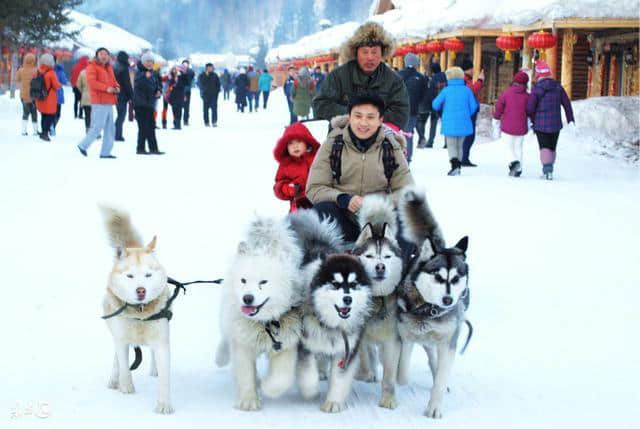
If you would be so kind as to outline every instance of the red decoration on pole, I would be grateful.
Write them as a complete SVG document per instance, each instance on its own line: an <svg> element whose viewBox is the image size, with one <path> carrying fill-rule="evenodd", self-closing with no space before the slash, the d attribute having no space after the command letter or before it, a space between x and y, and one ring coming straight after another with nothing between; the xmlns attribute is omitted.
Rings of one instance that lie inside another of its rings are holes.
<svg viewBox="0 0 640 429"><path fill-rule="evenodd" d="M427 52L435 53L439 53L445 50L444 44L439 40L433 40L435 41L428 42L427 45Z"/></svg>
<svg viewBox="0 0 640 429"><path fill-rule="evenodd" d="M416 45L415 46L415 52L419 54L424 54L429 53L428 47L428 43L426 42L421 42Z"/></svg>
<svg viewBox="0 0 640 429"><path fill-rule="evenodd" d="M541 50L544 57L545 50L556 46L557 40L556 36L551 33L548 33L543 30L532 34L528 38L528 43L530 47Z"/></svg>
<svg viewBox="0 0 640 429"><path fill-rule="evenodd" d="M505 60L510 62L511 58L511 51L518 51L522 49L523 45L523 38L514 36L510 34L497 37L496 42L496 46L500 49L505 51Z"/></svg>
<svg viewBox="0 0 640 429"><path fill-rule="evenodd" d="M453 52L452 53L452 60L455 60L456 53L461 52L464 48L464 42L457 38L456 37L445 40L444 45L445 50Z"/></svg>

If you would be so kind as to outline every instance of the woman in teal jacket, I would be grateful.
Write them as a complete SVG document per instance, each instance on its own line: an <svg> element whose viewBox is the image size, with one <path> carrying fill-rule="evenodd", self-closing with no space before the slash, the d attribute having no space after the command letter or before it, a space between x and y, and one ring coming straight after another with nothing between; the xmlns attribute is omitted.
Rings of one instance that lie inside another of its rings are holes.
<svg viewBox="0 0 640 429"><path fill-rule="evenodd" d="M273 80L273 76L269 74L268 70L264 69L263 73L261 74L258 82L259 90L263 95L263 109L266 109L272 82Z"/></svg>
<svg viewBox="0 0 640 429"><path fill-rule="evenodd" d="M451 169L447 175L460 175L461 166L462 148L465 137L473 133L473 126L471 117L478 109L478 104L473 93L466 85L464 79L464 73L460 67L452 67L446 71L447 81L447 85L433 101L432 106L433 110L441 113L442 120L441 125L441 134L445 135L445 140L448 150L451 165Z"/></svg>

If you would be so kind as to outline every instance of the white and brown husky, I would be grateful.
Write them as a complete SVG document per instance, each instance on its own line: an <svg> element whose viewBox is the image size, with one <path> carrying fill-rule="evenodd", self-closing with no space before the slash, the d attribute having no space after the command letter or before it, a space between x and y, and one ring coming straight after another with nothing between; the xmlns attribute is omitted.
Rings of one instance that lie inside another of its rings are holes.
<svg viewBox="0 0 640 429"><path fill-rule="evenodd" d="M155 412L165 414L173 413L170 397L170 347L169 336L170 294L165 270L158 260L154 252L156 245L155 236L148 245L143 245L139 235L132 227L127 214L110 208L102 208L109 236L115 255L114 265L108 279L107 289L103 301L104 318L113 337L115 349L115 355L112 373L108 387L124 393L133 393L134 389L129 362L129 346L148 345L152 351L151 376L159 376L159 392Z"/></svg>

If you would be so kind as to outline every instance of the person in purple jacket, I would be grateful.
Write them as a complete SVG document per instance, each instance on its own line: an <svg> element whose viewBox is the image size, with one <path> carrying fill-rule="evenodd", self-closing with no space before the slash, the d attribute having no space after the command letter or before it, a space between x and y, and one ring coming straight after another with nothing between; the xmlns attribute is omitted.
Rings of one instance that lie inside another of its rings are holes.
<svg viewBox="0 0 640 429"><path fill-rule="evenodd" d="M555 80L551 78L551 70L546 62L540 60L535 63L535 75L538 81L533 88L527 104L526 112L533 122L533 129L537 137L540 149L540 157L543 168L543 179L552 180L555 160L557 143L562 124L560 106L564 107L567 123L575 122L570 100L562 86Z"/></svg>
<svg viewBox="0 0 640 429"><path fill-rule="evenodd" d="M524 137L528 131L526 106L529 98L527 90L527 84L529 80L529 76L523 71L519 71L514 75L512 86L505 90L500 96L496 104L494 114L494 119L500 120L500 130L504 134L504 138L510 146L513 160L509 165L509 176L519 177L522 172L522 150Z"/></svg>

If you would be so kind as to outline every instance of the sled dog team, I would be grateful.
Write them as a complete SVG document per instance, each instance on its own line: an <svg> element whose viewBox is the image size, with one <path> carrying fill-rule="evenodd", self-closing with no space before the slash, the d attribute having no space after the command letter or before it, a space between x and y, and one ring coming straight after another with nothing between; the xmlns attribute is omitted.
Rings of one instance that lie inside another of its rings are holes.
<svg viewBox="0 0 640 429"><path fill-rule="evenodd" d="M376 383L378 362L383 366L379 406L393 410L397 405L395 386L407 384L412 346L419 343L426 351L433 379L433 385L425 413L430 418L442 417L442 403L463 323L471 327L464 314L469 304L468 269L466 261L467 236L452 247L445 247L441 231L427 203L424 191L409 187L400 191L395 206L389 197L378 195L367 196L358 215L361 232L355 244L347 248L338 225L331 219L321 219L314 210L300 210L283 218L256 217L249 227L247 235L238 245L236 256L223 286L220 311L222 336L216 352L217 366L231 365L235 389L235 407L242 410L261 409L261 395L272 398L282 395L295 384L303 398L312 399L320 394L320 380L328 380L328 390L320 410L333 413L343 411L354 379ZM115 258L103 304L104 317L114 339L115 356L112 374L108 386L123 393L134 393L129 360L129 346L136 346L136 360L131 368L139 364L139 345L151 348L151 374L159 379L158 399L155 412L172 413L169 378L170 366L169 323L173 298L164 268L155 257L156 237L146 246L132 227L127 214L110 208L103 208L111 243L115 250ZM400 223L403 238L416 246L415 254L405 255L398 242ZM264 353L268 361L268 372L259 381L255 362Z"/></svg>

